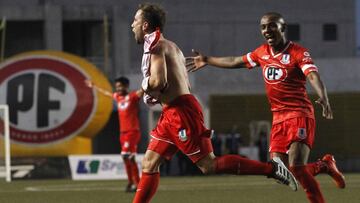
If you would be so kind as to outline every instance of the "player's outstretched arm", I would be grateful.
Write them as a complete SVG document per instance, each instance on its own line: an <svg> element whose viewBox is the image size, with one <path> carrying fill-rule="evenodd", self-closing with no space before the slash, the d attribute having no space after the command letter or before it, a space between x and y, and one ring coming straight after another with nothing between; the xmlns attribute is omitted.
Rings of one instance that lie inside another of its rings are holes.
<svg viewBox="0 0 360 203"><path fill-rule="evenodd" d="M112 97L112 92L108 91L97 86L90 80L85 80L85 84L90 88L94 88L95 89L99 92L106 96Z"/></svg>
<svg viewBox="0 0 360 203"><path fill-rule="evenodd" d="M231 69L238 68L242 68L246 67L244 62L241 56L227 57L219 57L205 56L198 52L199 51L192 50L192 51L194 55L193 57L186 57L186 65L187 69L189 72L193 72L198 70L206 66L206 65L210 65L215 66L221 68L226 68Z"/></svg>
<svg viewBox="0 0 360 203"><path fill-rule="evenodd" d="M144 91L141 87L140 89L136 90L136 94L138 97L142 97L144 95Z"/></svg>
<svg viewBox="0 0 360 203"><path fill-rule="evenodd" d="M325 85L324 84L320 78L320 76L318 73L318 72L313 71L307 75L307 79L308 79L311 85L319 97L315 102L318 104L320 104L322 107L322 115L327 119L333 119L333 114L329 101Z"/></svg>

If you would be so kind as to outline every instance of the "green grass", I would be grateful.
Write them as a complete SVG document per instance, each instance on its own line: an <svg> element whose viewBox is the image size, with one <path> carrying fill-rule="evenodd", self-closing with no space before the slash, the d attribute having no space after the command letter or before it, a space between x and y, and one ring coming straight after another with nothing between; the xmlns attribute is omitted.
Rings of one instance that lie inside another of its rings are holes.
<svg viewBox="0 0 360 203"><path fill-rule="evenodd" d="M271 202L280 203L307 202L305 195L302 189L297 192L293 192L290 188L277 184L271 179L259 176L213 176L209 177L201 176L196 177L167 177L161 178L159 189L152 202L157 203L229 203L241 202L250 203L256 202L261 203ZM113 202L124 203L131 202L134 194L125 193L124 190L126 183L125 181L82 181L60 180L27 180L23 181L15 181L11 183L0 182L0 202L3 203L101 203L108 203ZM328 176L322 175L317 177L325 197L328 203L351 203L360 202L360 174L346 174L347 182L346 189L341 190L336 188Z"/></svg>

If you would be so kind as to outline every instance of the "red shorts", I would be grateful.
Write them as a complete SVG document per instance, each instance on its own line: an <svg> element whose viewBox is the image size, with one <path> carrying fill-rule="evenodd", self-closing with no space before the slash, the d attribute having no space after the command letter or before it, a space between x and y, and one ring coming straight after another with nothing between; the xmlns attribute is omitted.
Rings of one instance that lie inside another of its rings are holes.
<svg viewBox="0 0 360 203"><path fill-rule="evenodd" d="M287 153L292 142L299 142L304 143L310 147L310 150L313 146L315 135L315 121L313 118L305 117L294 117L296 118L291 118L279 123L273 124L271 131L270 140L270 146L269 151L272 152Z"/></svg>
<svg viewBox="0 0 360 203"><path fill-rule="evenodd" d="M121 132L120 137L121 153L122 155L129 154L133 154L137 152L137 146L140 140L141 134L140 136L140 131L136 130L132 131Z"/></svg>
<svg viewBox="0 0 360 203"><path fill-rule="evenodd" d="M169 159L179 150L186 155L195 163L213 151L210 138L212 131L208 129L204 126L204 121L201 107L193 95L188 94L180 96L170 103L171 104L163 108L163 111L160 117L157 126L150 132L151 138L148 148L148 150L154 151L158 153L164 158Z"/></svg>

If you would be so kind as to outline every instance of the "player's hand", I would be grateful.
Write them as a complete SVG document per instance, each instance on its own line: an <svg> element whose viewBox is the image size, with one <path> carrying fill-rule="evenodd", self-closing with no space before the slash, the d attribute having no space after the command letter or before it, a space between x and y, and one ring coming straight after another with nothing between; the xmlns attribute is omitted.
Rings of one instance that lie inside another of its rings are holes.
<svg viewBox="0 0 360 203"><path fill-rule="evenodd" d="M84 81L87 86L91 88L94 86L93 82L90 80L86 80Z"/></svg>
<svg viewBox="0 0 360 203"><path fill-rule="evenodd" d="M193 57L186 57L186 67L188 72L194 72L198 70L207 65L207 57L198 52L193 49L192 50L192 51L194 55Z"/></svg>
<svg viewBox="0 0 360 203"><path fill-rule="evenodd" d="M319 98L319 99L314 102L322 106L322 116L326 118L327 119L333 119L333 114L329 101L326 99Z"/></svg>

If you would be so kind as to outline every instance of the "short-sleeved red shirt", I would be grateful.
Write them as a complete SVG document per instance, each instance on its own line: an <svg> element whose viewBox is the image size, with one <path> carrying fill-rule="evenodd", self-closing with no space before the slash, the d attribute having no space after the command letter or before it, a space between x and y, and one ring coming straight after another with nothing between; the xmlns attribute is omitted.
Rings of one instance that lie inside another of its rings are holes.
<svg viewBox="0 0 360 203"><path fill-rule="evenodd" d="M135 91L134 91L124 96L121 95L117 93L113 93L113 97L115 100L117 104L118 114L119 116L120 132L124 132L136 130L140 130L139 119L139 102L140 98L136 93Z"/></svg>
<svg viewBox="0 0 360 203"><path fill-rule="evenodd" d="M304 48L297 44L289 41L283 51L277 54L274 54L271 47L267 44L263 44L254 51L247 54L242 57L245 62L247 67L250 69L256 66L260 66L262 68L262 72L265 83L265 87L268 99L271 106L271 110L274 114L273 123L280 122L289 118L298 117L309 117L314 118L314 113L313 106L308 97L306 91L306 76L313 71L318 71L308 51ZM287 112L284 114L281 112Z"/></svg>

